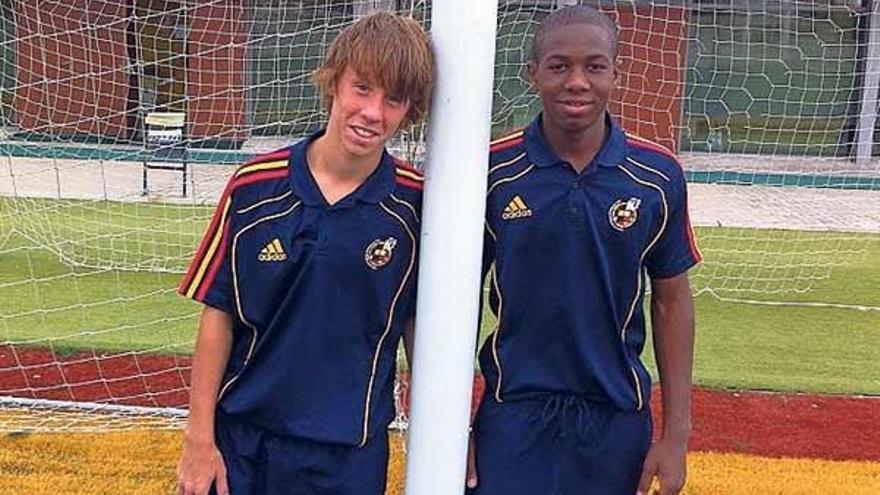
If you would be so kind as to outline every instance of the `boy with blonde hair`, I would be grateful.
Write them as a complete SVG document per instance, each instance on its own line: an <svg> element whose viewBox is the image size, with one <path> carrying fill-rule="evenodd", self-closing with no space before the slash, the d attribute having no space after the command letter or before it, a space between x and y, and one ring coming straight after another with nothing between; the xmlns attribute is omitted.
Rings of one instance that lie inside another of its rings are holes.
<svg viewBox="0 0 880 495"><path fill-rule="evenodd" d="M330 112L326 128L289 148L258 157L234 172L178 292L204 304L193 361L189 417L178 472L178 494L313 494L364 495L384 493L388 457L387 428L394 414L393 394L396 348L402 334L412 332L422 175L389 155L384 144L402 127L417 122L427 111L433 79L433 59L427 36L415 20L384 12L364 17L338 34L315 78Z"/></svg>

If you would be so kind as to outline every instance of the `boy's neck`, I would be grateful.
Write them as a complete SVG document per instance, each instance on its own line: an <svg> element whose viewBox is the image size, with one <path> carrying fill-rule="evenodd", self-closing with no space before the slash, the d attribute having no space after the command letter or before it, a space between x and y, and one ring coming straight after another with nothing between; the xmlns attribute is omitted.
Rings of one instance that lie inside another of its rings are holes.
<svg viewBox="0 0 880 495"><path fill-rule="evenodd" d="M543 126L544 135L551 147L560 158L570 163L577 172L583 172L590 164L600 151L604 143L608 127L604 116L593 125L584 131L568 133L562 129Z"/></svg>
<svg viewBox="0 0 880 495"><path fill-rule="evenodd" d="M341 143L336 143L326 134L311 143L306 152L308 167L326 201L331 205L355 191L380 165L383 149L379 149L377 153L363 156L354 156L347 152Z"/></svg>

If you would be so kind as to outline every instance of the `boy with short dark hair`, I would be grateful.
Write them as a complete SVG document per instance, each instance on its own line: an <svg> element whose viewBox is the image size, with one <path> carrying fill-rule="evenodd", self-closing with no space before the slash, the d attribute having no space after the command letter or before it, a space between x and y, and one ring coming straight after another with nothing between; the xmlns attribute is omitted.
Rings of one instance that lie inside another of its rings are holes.
<svg viewBox="0 0 880 495"><path fill-rule="evenodd" d="M686 271L701 260L688 218L684 174L672 153L660 146L625 134L606 110L617 79L617 30L613 22L595 9L575 5L554 12L537 28L527 74L541 101L543 111L526 129L493 142L490 160L484 269L490 271L490 303L500 323L480 352L481 369L486 379L486 391L476 420L467 481L474 495L554 494L629 495L645 492L656 475L664 495L677 493L683 485L689 431L694 312ZM662 386L664 422L661 439L651 445L650 377L640 359L646 336L642 305L648 277L652 287L651 312L655 348Z"/></svg>

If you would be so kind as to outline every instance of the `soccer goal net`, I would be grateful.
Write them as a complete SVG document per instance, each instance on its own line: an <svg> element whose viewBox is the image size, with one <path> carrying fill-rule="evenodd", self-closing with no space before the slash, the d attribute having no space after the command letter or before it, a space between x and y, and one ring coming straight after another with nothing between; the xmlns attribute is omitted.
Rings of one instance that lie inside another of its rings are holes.
<svg viewBox="0 0 880 495"><path fill-rule="evenodd" d="M0 430L104 430L117 428L179 426L185 414L191 353L199 306L175 296L174 289L196 247L227 177L242 160L289 144L322 125L324 115L310 77L336 33L359 16L376 8L410 13L430 28L429 0L39 0L0 0ZM691 275L695 293L764 304L821 304L877 310L878 300L856 300L821 287L829 278L847 277L867 287L852 264L880 245L880 166L874 156L880 52L880 22L871 2L854 0L638 1L584 1L610 14L621 27L620 79L611 108L628 132L676 151L689 178L690 212L705 260ZM539 108L522 74L530 35L542 18L569 0L503 0L499 1L492 131L497 135L528 123ZM392 150L418 165L424 158L424 128L416 128L394 140Z"/></svg>

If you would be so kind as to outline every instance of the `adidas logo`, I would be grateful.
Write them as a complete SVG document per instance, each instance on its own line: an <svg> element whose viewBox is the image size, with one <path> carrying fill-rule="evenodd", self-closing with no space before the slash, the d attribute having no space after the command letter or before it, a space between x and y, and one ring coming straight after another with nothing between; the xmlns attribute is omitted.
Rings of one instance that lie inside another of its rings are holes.
<svg viewBox="0 0 880 495"><path fill-rule="evenodd" d="M277 262L286 260L287 256L278 238L276 238L264 247L260 252L257 259L262 262Z"/></svg>
<svg viewBox="0 0 880 495"><path fill-rule="evenodd" d="M509 203L502 213L502 219L507 220L530 217L532 215L532 211L525 203L519 195L515 195L510 201Z"/></svg>

